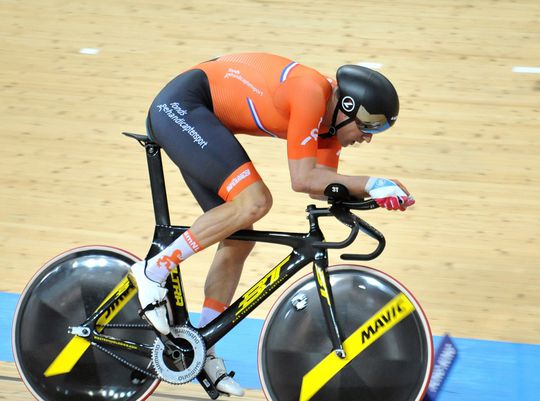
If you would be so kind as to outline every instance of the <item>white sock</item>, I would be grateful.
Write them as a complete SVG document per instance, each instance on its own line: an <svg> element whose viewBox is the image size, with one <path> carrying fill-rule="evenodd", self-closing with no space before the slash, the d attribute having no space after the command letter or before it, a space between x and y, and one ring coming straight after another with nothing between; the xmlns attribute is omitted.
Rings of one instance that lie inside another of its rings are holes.
<svg viewBox="0 0 540 401"><path fill-rule="evenodd" d="M199 327L203 327L212 321L224 311L227 307L229 306L220 302L210 298L206 298L204 302L200 317L199 323ZM213 346L207 350L207 355L215 355L215 346Z"/></svg>
<svg viewBox="0 0 540 401"><path fill-rule="evenodd" d="M170 272L184 260L203 249L189 229L178 238L165 249L147 261L147 264L145 272L148 278L159 283L165 282Z"/></svg>

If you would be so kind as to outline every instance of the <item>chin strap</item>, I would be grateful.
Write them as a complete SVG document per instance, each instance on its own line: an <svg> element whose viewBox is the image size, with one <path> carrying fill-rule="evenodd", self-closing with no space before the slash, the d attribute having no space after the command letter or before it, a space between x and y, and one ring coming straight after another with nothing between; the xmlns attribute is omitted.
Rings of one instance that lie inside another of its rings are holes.
<svg viewBox="0 0 540 401"><path fill-rule="evenodd" d="M328 132L321 134L317 135L321 138L331 138L331 137L336 135L338 130L344 126L354 121L354 117L350 117L342 122L336 126L337 115L339 110L339 106L338 108L337 104L334 110L332 118L332 122L329 128Z"/></svg>

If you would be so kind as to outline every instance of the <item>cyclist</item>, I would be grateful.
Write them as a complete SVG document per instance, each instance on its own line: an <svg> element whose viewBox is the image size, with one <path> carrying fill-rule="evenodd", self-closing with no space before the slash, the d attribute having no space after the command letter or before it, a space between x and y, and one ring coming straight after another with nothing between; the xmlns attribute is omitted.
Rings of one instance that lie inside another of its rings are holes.
<svg viewBox="0 0 540 401"><path fill-rule="evenodd" d="M371 142L374 135L387 129L395 123L399 109L398 95L391 82L378 72L355 65L344 65L337 70L335 81L310 68L278 55L257 53L227 55L202 63L182 73L165 86L151 105L147 121L149 135L159 144L178 167L185 181L204 212L183 235L151 259L137 263L130 268L138 286L139 300L147 318L163 335L170 332L163 300L167 291L163 286L170 271L188 257L219 241L218 248L205 283L205 299L199 325L203 328L231 303L244 263L254 244L250 242L227 240L228 236L240 229L249 229L270 210L273 197L233 132L287 140L287 154L292 190L320 198L328 183L342 183L357 197L370 197L389 210L404 210L415 202L406 188L396 180L366 176L350 176L337 173L340 149L356 143ZM241 386L228 375L223 360L216 357L213 347L208 352L205 370L220 392L241 396L244 392Z"/></svg>

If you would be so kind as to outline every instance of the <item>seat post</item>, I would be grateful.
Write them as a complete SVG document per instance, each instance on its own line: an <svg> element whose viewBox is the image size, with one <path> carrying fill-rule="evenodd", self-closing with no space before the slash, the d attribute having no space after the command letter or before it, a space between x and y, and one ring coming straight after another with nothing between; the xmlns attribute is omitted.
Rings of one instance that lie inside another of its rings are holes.
<svg viewBox="0 0 540 401"><path fill-rule="evenodd" d="M155 218L156 225L170 225L170 217L167 198L160 147L156 144L152 142L146 142L145 146L152 196Z"/></svg>

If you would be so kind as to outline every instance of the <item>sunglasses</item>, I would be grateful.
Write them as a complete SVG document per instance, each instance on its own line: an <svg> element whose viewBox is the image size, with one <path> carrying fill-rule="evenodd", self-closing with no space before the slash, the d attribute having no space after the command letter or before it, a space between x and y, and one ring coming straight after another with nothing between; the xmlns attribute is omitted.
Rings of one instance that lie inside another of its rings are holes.
<svg viewBox="0 0 540 401"><path fill-rule="evenodd" d="M390 126L386 120L382 121L370 122L364 122L357 118L356 117L354 121L358 129L365 133L374 134L384 131L390 127Z"/></svg>

